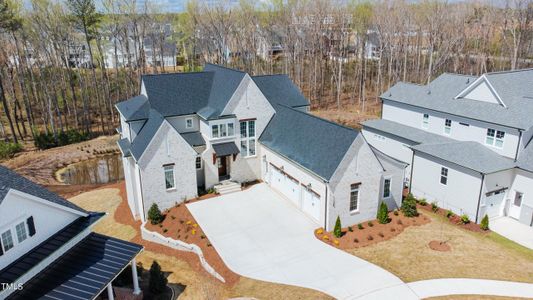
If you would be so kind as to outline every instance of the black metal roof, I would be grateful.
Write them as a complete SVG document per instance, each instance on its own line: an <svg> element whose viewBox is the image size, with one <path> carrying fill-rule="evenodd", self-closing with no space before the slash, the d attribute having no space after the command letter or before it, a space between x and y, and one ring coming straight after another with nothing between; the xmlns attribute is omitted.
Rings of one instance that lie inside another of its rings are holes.
<svg viewBox="0 0 533 300"><path fill-rule="evenodd" d="M130 262L142 249L142 246L96 233L92 233L33 278L24 284L24 288L12 294L6 299L93 299L101 293L104 289Z"/></svg>
<svg viewBox="0 0 533 300"><path fill-rule="evenodd" d="M11 188L12 189L17 190L62 206L78 211L83 214L87 214L88 212L74 204L52 192L9 169L3 166L0 166L0 205Z"/></svg>
<svg viewBox="0 0 533 300"><path fill-rule="evenodd" d="M238 154L240 152L238 148L235 144L234 142L229 142L225 143L215 144L212 145L215 152L217 156L222 157L222 156L226 156L234 154Z"/></svg>
<svg viewBox="0 0 533 300"><path fill-rule="evenodd" d="M92 213L86 217L80 217L52 236L10 264L0 271L0 282L5 283L12 283L26 273L36 265L45 259L54 252L60 248L102 217L105 213ZM40 216L34 216L34 218L38 218Z"/></svg>

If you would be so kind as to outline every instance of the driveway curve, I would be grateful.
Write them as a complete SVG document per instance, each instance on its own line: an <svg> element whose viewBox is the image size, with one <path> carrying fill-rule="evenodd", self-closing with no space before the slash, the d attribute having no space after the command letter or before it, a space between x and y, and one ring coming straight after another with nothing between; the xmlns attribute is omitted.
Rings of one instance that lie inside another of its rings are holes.
<svg viewBox="0 0 533 300"><path fill-rule="evenodd" d="M186 205L227 266L236 273L255 279L310 288L321 291L338 299L373 298L379 290L380 299L415 299L419 298L408 286L393 274L373 264L318 241L314 236L313 232L318 226L302 212L265 184L258 184L244 191L225 195L193 203Z"/></svg>

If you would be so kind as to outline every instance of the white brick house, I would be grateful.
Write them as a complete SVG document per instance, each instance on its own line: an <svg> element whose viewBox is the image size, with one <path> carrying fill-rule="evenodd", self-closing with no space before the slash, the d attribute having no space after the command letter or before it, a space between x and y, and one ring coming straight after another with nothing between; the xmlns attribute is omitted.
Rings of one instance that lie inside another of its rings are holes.
<svg viewBox="0 0 533 300"><path fill-rule="evenodd" d="M128 199L132 215L145 221L148 208L155 202L162 210L188 199L197 197L199 189L208 189L228 180L239 183L262 180L278 191L319 225L331 230L338 215L345 226L374 218L380 201L386 201L390 209L400 206L405 164L370 147L359 132L308 114L309 103L286 75L251 76L243 72L208 64L203 72L148 75L142 77L141 95L116 105L121 117L121 139L119 143L122 152Z"/></svg>
<svg viewBox="0 0 533 300"><path fill-rule="evenodd" d="M529 226L533 226L533 143L533 69L504 72L488 73L478 77L444 73L428 85L422 86L400 82L381 95L383 104L382 119L363 122L363 134L370 144L385 153L408 164L405 182L415 196L424 197L459 214L467 214L471 219L479 223L485 214L492 218L507 216Z"/></svg>

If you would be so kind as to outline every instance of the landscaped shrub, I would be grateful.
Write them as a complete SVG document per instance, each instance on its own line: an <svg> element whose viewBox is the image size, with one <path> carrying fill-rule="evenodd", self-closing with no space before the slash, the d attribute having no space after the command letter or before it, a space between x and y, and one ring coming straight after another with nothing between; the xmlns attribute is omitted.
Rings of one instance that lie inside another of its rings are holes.
<svg viewBox="0 0 533 300"><path fill-rule="evenodd" d="M370 242L371 241L374 239L372 235L368 235L367 238Z"/></svg>
<svg viewBox="0 0 533 300"><path fill-rule="evenodd" d="M151 266L150 271L150 275L149 286L150 292L157 295L162 293L166 291L167 279L162 271L160 265L156 262L158 261L154 261Z"/></svg>
<svg viewBox="0 0 533 300"><path fill-rule="evenodd" d="M22 145L18 143L6 142L0 142L0 159L4 159L11 158L18 152L22 151Z"/></svg>
<svg viewBox="0 0 533 300"><path fill-rule="evenodd" d="M158 209L158 205L155 203L153 203L148 212L148 220L150 220L151 224L158 224L162 222L163 221L163 217L159 208Z"/></svg>
<svg viewBox="0 0 533 300"><path fill-rule="evenodd" d="M370 221L367 223L369 227L373 227L375 225Z"/></svg>
<svg viewBox="0 0 533 300"><path fill-rule="evenodd" d="M427 205L427 200L425 198L421 198L418 202L420 205L425 206Z"/></svg>
<svg viewBox="0 0 533 300"><path fill-rule="evenodd" d="M338 216L335 223L334 231L333 233L335 237L340 238L342 235L342 229L341 224L340 217Z"/></svg>
<svg viewBox="0 0 533 300"><path fill-rule="evenodd" d="M359 230L365 229L364 228L364 227L360 222L357 226Z"/></svg>
<svg viewBox="0 0 533 300"><path fill-rule="evenodd" d="M385 224L390 222L390 220L388 216L388 208L386 203L385 202L381 202L380 206L377 213L377 218L379 223L381 224Z"/></svg>
<svg viewBox="0 0 533 300"><path fill-rule="evenodd" d="M452 218L450 217L454 216L454 214L451 210L447 210L446 215L447 218Z"/></svg>
<svg viewBox="0 0 533 300"><path fill-rule="evenodd" d="M401 209L403 213L406 217L414 217L418 216L418 214L416 206L416 201L414 197L410 194L403 200L401 207Z"/></svg>
<svg viewBox="0 0 533 300"><path fill-rule="evenodd" d="M378 235L383 238L384 236L385 235L381 232L379 232Z"/></svg>
<svg viewBox="0 0 533 300"><path fill-rule="evenodd" d="M353 232L353 230L352 226L349 226L348 229L349 232Z"/></svg>
<svg viewBox="0 0 533 300"><path fill-rule="evenodd" d="M470 219L469 219L468 215L464 214L462 215L461 216L461 221L463 224L467 224L470 223Z"/></svg>
<svg viewBox="0 0 533 300"><path fill-rule="evenodd" d="M436 213L437 212L439 208L437 204L437 202L433 202L431 203L432 211Z"/></svg>
<svg viewBox="0 0 533 300"><path fill-rule="evenodd" d="M398 210L396 208L393 213L395 216L398 216L399 214Z"/></svg>
<svg viewBox="0 0 533 300"><path fill-rule="evenodd" d="M480 228L483 230L488 230L489 228L489 220L488 215L485 215L482 219L480 224Z"/></svg>
<svg viewBox="0 0 533 300"><path fill-rule="evenodd" d="M354 238L354 243L359 243L359 240L356 238Z"/></svg>

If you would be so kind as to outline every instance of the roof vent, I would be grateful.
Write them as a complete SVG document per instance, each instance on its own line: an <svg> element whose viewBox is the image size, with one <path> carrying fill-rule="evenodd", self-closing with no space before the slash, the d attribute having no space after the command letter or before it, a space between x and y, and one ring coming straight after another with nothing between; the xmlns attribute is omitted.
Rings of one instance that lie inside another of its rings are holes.
<svg viewBox="0 0 533 300"><path fill-rule="evenodd" d="M393 96L392 95L391 91L390 93L389 91L389 97Z"/></svg>
<svg viewBox="0 0 533 300"><path fill-rule="evenodd" d="M431 94L431 90L428 90L427 93L429 96Z"/></svg>
<svg viewBox="0 0 533 300"><path fill-rule="evenodd" d="M467 78L466 84L469 84L470 80L470 78Z"/></svg>

